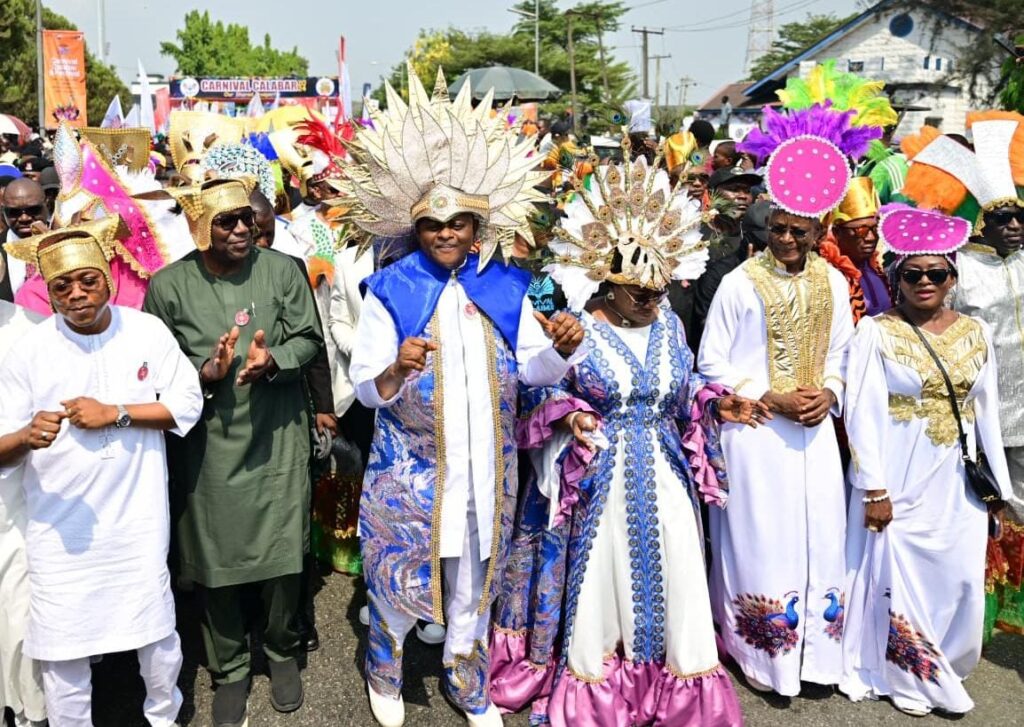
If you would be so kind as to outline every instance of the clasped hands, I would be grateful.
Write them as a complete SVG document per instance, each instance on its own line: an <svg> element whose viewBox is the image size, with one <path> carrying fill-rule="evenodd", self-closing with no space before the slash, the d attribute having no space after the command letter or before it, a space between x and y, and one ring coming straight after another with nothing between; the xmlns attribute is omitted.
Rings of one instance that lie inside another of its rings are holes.
<svg viewBox="0 0 1024 727"><path fill-rule="evenodd" d="M244 365L238 373L234 384L240 386L252 383L266 376L271 376L277 372L277 366L266 343L264 330L260 329L256 331L250 344ZM240 333L239 326L233 326L230 331L222 335L213 349L209 358L200 369L200 377L203 383L211 383L223 380L235 359L235 349Z"/></svg>
<svg viewBox="0 0 1024 727"><path fill-rule="evenodd" d="M829 389L820 389L805 387L799 387L794 391L782 394L769 391L762 396L760 401L766 405L769 410L806 427L813 427L821 424L828 415L831 408L836 402L836 395Z"/></svg>
<svg viewBox="0 0 1024 727"><path fill-rule="evenodd" d="M60 411L39 411L33 417L30 423L21 430L22 444L32 450L49 448L61 430L62 422L66 419L75 427L88 430L99 429L113 425L118 416L117 406L103 403L89 397L78 397L60 402L64 409Z"/></svg>

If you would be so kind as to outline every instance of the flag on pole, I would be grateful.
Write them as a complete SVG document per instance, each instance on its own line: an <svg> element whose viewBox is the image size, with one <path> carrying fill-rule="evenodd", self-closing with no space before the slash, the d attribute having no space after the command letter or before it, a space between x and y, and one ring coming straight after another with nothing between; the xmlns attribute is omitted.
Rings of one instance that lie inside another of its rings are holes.
<svg viewBox="0 0 1024 727"><path fill-rule="evenodd" d="M119 95L115 94L107 109L103 119L100 125L101 128L111 128L115 129L120 128L124 125L124 116Z"/></svg>
<svg viewBox="0 0 1024 727"><path fill-rule="evenodd" d="M155 126L158 133L167 133L169 126L169 116L171 111L170 96L169 88L158 88L155 93L156 102L155 106L154 117Z"/></svg>
<svg viewBox="0 0 1024 727"><path fill-rule="evenodd" d="M152 134L156 132L155 116L153 98L153 94L149 82L148 76L145 72L140 58L138 61L138 69L140 94L139 111L139 126L149 129Z"/></svg>
<svg viewBox="0 0 1024 727"><path fill-rule="evenodd" d="M267 110L270 111L275 110L280 107L280 92L277 92L273 101L270 106Z"/></svg>
<svg viewBox="0 0 1024 727"><path fill-rule="evenodd" d="M246 116L250 118L259 118L263 116L265 112L259 92L254 92L252 97L247 106L246 112Z"/></svg>

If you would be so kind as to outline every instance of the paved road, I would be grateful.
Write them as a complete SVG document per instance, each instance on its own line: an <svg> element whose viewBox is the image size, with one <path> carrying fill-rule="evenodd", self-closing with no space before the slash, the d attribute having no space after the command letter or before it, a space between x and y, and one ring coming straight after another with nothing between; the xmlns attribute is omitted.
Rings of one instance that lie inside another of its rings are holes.
<svg viewBox="0 0 1024 727"><path fill-rule="evenodd" d="M356 615L362 602L357 581L337 574L326 577L316 599L322 647L310 656L304 675L306 695L305 707L290 716L275 713L269 703L269 686L262 663L256 665L261 674L255 678L250 703L250 727L374 727L360 674L365 640ZM921 720L900 715L887 702L853 704L840 694L817 694L795 699L765 698L742 685L737 688L749 727L848 727L903 725L943 725L948 719L936 716ZM958 723L964 726L999 727L1024 724L1024 638L998 635L967 685L978 707ZM464 726L464 719L439 693L440 649L421 645L412 637L407 644L405 694L408 727ZM94 668L94 706L96 727L147 727L141 715L143 691L133 654L110 655ZM181 597L178 610L186 663L179 683L186 695L180 724L195 727L209 727L212 693L207 675L198 664L201 648L196 627L196 610L192 597ZM506 717L508 727L527 727L525 714Z"/></svg>

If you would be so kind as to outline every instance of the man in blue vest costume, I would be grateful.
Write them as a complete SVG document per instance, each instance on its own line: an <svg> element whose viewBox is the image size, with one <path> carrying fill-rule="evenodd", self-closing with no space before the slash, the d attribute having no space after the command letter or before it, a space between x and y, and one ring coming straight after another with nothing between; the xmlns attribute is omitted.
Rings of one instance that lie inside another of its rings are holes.
<svg viewBox="0 0 1024 727"><path fill-rule="evenodd" d="M370 604L370 620L366 670L371 709L383 727L403 725L402 645L418 618L448 626L444 655L446 693L473 726L502 725L501 715L489 699L488 635L491 600L498 590L510 542L518 482L515 432L518 384L551 385L560 380L583 352L575 353L585 334L577 319L565 313L548 320L534 310L527 296L530 275L491 257L499 249L510 252L516 232L530 241L529 215L543 195L533 188L545 175L535 172L529 142L518 143L516 128L506 126L504 112L492 117L489 97L472 109L467 83L453 103L441 75L430 98L412 72L408 105L388 86L387 112L374 114L372 127L361 130L352 144L342 204L349 207L348 217L371 236L414 236L420 249L368 278L350 369L357 398L378 411L375 436L365 476L360 511L360 533Z"/></svg>

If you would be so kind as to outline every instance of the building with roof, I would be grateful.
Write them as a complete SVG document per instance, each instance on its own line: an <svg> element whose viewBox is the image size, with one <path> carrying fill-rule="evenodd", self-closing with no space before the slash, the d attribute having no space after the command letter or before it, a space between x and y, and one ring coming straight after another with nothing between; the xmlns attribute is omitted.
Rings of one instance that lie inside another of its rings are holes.
<svg viewBox="0 0 1024 727"><path fill-rule="evenodd" d="M837 60L837 68L884 81L894 105L904 112L895 136L899 137L928 124L948 133L964 132L966 112L972 107L971 90L966 81L952 74L962 49L975 42L984 29L967 20L903 0L882 0L851 19L792 59L757 81L731 84L711 98L699 111L703 117L721 121L721 97L728 94L733 115L740 109L752 109L776 101L775 91L784 87L789 78L806 74L818 63L831 59ZM998 77L1000 61L994 61L988 77L978 77L974 91L980 96L990 90ZM1013 49L1006 47L1008 56Z"/></svg>

